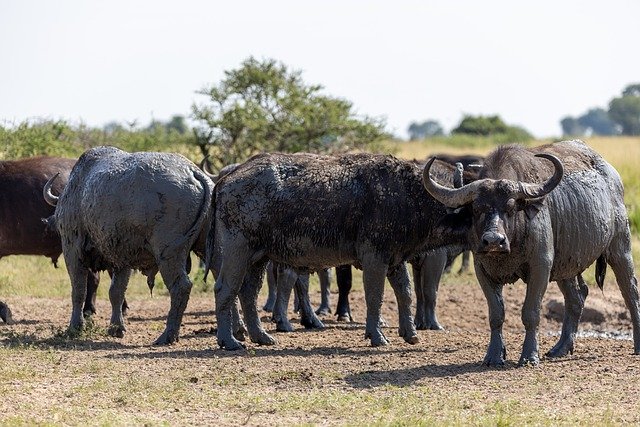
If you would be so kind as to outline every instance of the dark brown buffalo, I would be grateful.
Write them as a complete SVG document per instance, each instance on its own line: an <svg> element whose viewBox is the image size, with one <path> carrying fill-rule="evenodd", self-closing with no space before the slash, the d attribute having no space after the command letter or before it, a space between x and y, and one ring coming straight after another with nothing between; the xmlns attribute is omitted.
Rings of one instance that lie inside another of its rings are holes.
<svg viewBox="0 0 640 427"><path fill-rule="evenodd" d="M50 258L55 266L62 252L60 237L53 231L48 229L42 219L52 215L55 209L47 204L42 196L42 189L49 178L59 172L62 179L57 180L54 191L61 191L68 179L69 173L77 160L72 159L52 157L35 157L17 160L0 161L0 258L9 255L42 255ZM99 280L98 274L89 274L88 281L89 292L84 305L84 313L95 313L95 295ZM7 305L0 301L0 317L7 323L11 322L11 312Z"/></svg>

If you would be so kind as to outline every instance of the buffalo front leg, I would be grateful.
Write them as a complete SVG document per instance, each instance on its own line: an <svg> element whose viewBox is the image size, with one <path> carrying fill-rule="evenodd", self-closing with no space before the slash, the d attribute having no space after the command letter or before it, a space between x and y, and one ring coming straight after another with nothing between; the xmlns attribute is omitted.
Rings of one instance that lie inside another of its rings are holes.
<svg viewBox="0 0 640 427"><path fill-rule="evenodd" d="M610 247L607 256L607 261L614 271L617 283L630 314L633 329L634 355L640 355L640 304L637 279L634 275L634 266L631 251L630 235L627 227L625 233L616 237Z"/></svg>
<svg viewBox="0 0 640 427"><path fill-rule="evenodd" d="M276 324L276 330L280 332L292 332L294 329L289 320L287 315L291 292L298 278L298 274L293 269L278 265L277 270L277 286L275 302L273 308L272 319Z"/></svg>
<svg viewBox="0 0 640 427"><path fill-rule="evenodd" d="M108 335L115 337L122 338L126 330L122 308L125 294L131 274L131 269L119 269L113 271L111 277L111 282L109 290L109 297L112 308L112 313L110 323L108 330Z"/></svg>
<svg viewBox="0 0 640 427"><path fill-rule="evenodd" d="M538 343L538 329L540 318L542 299L547 288L549 279L551 262L550 261L532 268L529 281L527 283L525 299L522 309L522 321L525 328L525 337L521 355L518 363L522 366L527 364L536 365L539 363Z"/></svg>
<svg viewBox="0 0 640 427"><path fill-rule="evenodd" d="M302 325L308 329L320 329L324 328L324 325L317 316L311 305L309 297L309 273L299 273L295 283L295 291L298 296L300 319Z"/></svg>
<svg viewBox="0 0 640 427"><path fill-rule="evenodd" d="M447 260L447 255L445 250L438 250L424 256L420 270L420 276L415 284L416 291L420 286L422 297L422 301L417 301L417 307L422 306L422 318L416 320L416 325L418 329L433 330L442 330L443 328L438 322L436 314L436 304L439 285Z"/></svg>
<svg viewBox="0 0 640 427"><path fill-rule="evenodd" d="M489 366L503 366L506 358L506 348L503 341L502 328L504 321L505 314L502 293L503 285L494 283L489 279L480 265L476 264L475 268L477 277L488 304L489 318L491 333L489 345L484 359L483 364Z"/></svg>
<svg viewBox="0 0 640 427"><path fill-rule="evenodd" d="M570 353L572 354L574 349L574 343L579 321L583 310L585 301L588 294L588 287L583 281L581 274L573 278L557 281L558 285L564 297L565 305L563 322L561 335L559 340L552 349L547 352L546 356L552 358L565 356Z"/></svg>
<svg viewBox="0 0 640 427"><path fill-rule="evenodd" d="M373 255L369 255L362 260L363 272L363 283L365 295L367 316L366 317L365 339L370 338L372 347L388 345L389 343L382 331L380 326L381 314L381 310L383 299L385 278L387 274L387 265L380 261Z"/></svg>
<svg viewBox="0 0 640 427"><path fill-rule="evenodd" d="M8 305L2 301L0 301L0 319L7 324L12 324L13 322L12 313Z"/></svg>
<svg viewBox="0 0 640 427"><path fill-rule="evenodd" d="M395 294L398 305L399 325L398 333L407 343L414 344L418 343L419 339L411 313L411 305L412 301L411 294L411 285L406 265L404 262L387 272L387 275Z"/></svg>
<svg viewBox="0 0 640 427"><path fill-rule="evenodd" d="M240 290L239 297L244 316L245 322L249 337L251 341L260 345L272 345L276 343L275 339L264 330L258 314L257 305L258 294L262 283L266 261L258 261L249 267Z"/></svg>

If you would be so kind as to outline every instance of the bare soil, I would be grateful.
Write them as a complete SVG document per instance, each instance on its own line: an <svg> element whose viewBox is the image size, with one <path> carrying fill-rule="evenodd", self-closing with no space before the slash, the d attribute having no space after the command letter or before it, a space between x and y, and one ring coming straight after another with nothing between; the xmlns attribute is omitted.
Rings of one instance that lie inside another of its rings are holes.
<svg viewBox="0 0 640 427"><path fill-rule="evenodd" d="M614 282L607 282L604 293L592 286L574 354L558 360L543 359L539 367L516 367L524 335L520 313L526 287L521 283L505 287L506 322L504 326L508 362L504 368L488 368L481 365L489 337L486 302L479 286L467 277L461 282L453 275L447 277L439 292L438 315L445 331L420 331L420 343L411 346L396 335L397 313L392 291L386 293L383 314L391 327L384 329L392 344L383 348L371 348L364 338L365 303L362 290L352 291L351 300L355 323L337 323L331 315L324 318L326 329L309 331L299 326L294 333L276 333L266 312L262 320L278 341L276 346L262 347L249 343L247 351L229 352L217 348L214 331L213 295L202 293L192 294L182 327L180 341L172 346L154 347L149 344L162 332L169 302L167 296L132 299L127 332L123 340L104 336L111 309L106 300L100 300L92 331L74 340L63 335L70 313L70 300L18 297L8 299L17 324L0 326L2 351L0 423L111 424L247 424L254 425L315 424L622 424L640 423L640 356L632 355L631 327L625 306ZM562 313L562 295L553 283L545 296L540 328L541 356L557 341ZM317 306L320 293L314 292L311 298Z"/></svg>

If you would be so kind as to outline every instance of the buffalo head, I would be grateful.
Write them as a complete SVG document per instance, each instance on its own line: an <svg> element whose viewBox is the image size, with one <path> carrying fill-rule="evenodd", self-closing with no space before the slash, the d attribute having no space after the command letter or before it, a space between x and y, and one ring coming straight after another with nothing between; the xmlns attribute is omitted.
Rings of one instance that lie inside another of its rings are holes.
<svg viewBox="0 0 640 427"><path fill-rule="evenodd" d="M529 218L535 215L546 195L552 191L561 181L564 171L561 161L555 156L548 154L536 154L536 157L545 158L554 164L554 173L547 181L541 184L535 184L505 179L496 179L486 178L475 181L460 188L450 188L440 185L431 178L429 172L435 158L430 159L423 172L423 182L426 189L434 198L448 207L457 208L470 204L473 218L472 226L477 239L476 251L482 253L509 253L511 249L510 240L514 233L516 213L524 210Z"/></svg>

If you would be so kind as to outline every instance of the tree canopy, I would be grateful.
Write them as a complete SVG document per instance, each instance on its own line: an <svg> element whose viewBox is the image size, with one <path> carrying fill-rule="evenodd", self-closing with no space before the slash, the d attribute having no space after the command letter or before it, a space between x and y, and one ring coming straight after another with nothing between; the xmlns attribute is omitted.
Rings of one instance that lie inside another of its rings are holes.
<svg viewBox="0 0 640 427"><path fill-rule="evenodd" d="M623 91L621 96L612 99L609 104L609 115L613 121L620 125L622 135L640 135L640 83L635 83L627 86Z"/></svg>
<svg viewBox="0 0 640 427"><path fill-rule="evenodd" d="M439 136L444 135L444 131L442 127L438 121L434 120L427 120L420 123L416 122L413 122L409 125L408 130L410 140L416 140L434 136Z"/></svg>
<svg viewBox="0 0 640 427"><path fill-rule="evenodd" d="M332 97L322 94L322 86L306 84L302 79L300 71L291 70L283 63L270 59L260 61L250 56L238 69L226 71L222 81L197 92L209 98L205 103L192 105L192 117L200 124L195 128L196 141L203 155L208 156L214 168L219 169L227 164L244 161L253 154L270 151L291 152L337 153L370 146L386 136L383 122L369 117L359 117L354 113L352 103L344 99Z"/></svg>

